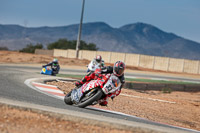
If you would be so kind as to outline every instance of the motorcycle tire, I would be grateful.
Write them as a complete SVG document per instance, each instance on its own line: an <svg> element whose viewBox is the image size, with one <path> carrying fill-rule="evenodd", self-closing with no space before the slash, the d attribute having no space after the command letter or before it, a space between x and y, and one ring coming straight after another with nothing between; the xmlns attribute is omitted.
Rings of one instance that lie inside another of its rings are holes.
<svg viewBox="0 0 200 133"><path fill-rule="evenodd" d="M90 95L86 97L86 95L82 98L78 104L74 106L76 106L82 108L83 108L89 105L92 105L92 103L98 100L102 97L103 93L101 89L99 88L95 88L90 91L93 91ZM88 94L90 92L89 90Z"/></svg>
<svg viewBox="0 0 200 133"><path fill-rule="evenodd" d="M73 91L70 91L64 98L64 102L68 105L72 105L73 103L71 100L71 92Z"/></svg>

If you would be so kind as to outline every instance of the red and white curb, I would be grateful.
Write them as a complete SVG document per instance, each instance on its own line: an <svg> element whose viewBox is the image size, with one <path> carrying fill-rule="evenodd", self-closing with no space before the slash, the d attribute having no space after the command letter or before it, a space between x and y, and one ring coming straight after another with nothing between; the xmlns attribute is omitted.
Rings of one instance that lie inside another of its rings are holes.
<svg viewBox="0 0 200 133"><path fill-rule="evenodd" d="M58 99L64 100L64 96L65 96L64 92L60 90L57 86L50 85L34 82L34 81L38 79L36 78L32 78L34 79L28 79L23 83L25 84L31 88L37 91L50 96Z"/></svg>
<svg viewBox="0 0 200 133"><path fill-rule="evenodd" d="M52 95L60 99L64 99L65 94L64 94L63 90L62 92L59 88L56 87L58 86L48 85L40 83L33 82L32 85L34 86L41 91L45 93L49 93L47 94Z"/></svg>

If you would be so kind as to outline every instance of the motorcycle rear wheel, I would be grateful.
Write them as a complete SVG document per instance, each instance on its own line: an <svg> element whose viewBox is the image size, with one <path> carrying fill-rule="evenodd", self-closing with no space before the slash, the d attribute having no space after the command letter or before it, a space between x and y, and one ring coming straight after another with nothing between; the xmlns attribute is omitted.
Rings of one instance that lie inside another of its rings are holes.
<svg viewBox="0 0 200 133"><path fill-rule="evenodd" d="M85 94L85 95L76 106L81 107L79 108L83 108L89 105L92 105L92 103L98 100L102 97L103 93L101 89L97 88L95 88L91 90L87 93L89 94L89 93L91 94L87 96L87 94Z"/></svg>

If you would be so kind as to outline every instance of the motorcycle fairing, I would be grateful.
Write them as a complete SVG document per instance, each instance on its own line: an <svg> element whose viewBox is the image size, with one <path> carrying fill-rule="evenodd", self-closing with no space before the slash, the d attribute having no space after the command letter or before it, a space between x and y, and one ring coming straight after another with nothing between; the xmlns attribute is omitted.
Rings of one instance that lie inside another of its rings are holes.
<svg viewBox="0 0 200 133"><path fill-rule="evenodd" d="M96 81L97 80L91 80L90 82L83 84L81 88L81 92L83 93L90 90L91 89L95 87Z"/></svg>
<svg viewBox="0 0 200 133"><path fill-rule="evenodd" d="M83 94L81 91L81 87L77 89L73 89L71 95L71 99L74 104L77 104L80 100Z"/></svg>
<svg viewBox="0 0 200 133"><path fill-rule="evenodd" d="M118 88L119 90L119 88L121 85L121 83L118 77L116 77L113 73L108 80L107 82L102 89L105 94L114 93Z"/></svg>
<svg viewBox="0 0 200 133"><path fill-rule="evenodd" d="M71 94L71 98L73 103L76 104L80 101L81 98L84 94L85 93L94 88L96 81L97 80L91 80L90 82L83 84L80 88L76 89L73 90Z"/></svg>
<svg viewBox="0 0 200 133"><path fill-rule="evenodd" d="M45 66L46 67L42 68L41 74L51 75L52 73L52 71L49 67Z"/></svg>

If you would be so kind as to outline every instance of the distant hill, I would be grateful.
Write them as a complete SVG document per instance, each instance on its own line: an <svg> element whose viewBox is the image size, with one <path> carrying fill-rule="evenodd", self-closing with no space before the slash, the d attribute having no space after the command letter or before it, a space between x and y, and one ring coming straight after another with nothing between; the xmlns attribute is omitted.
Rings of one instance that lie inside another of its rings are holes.
<svg viewBox="0 0 200 133"><path fill-rule="evenodd" d="M83 24L82 33L82 39L88 43L96 43L99 50L106 51L124 52L131 53L143 54L148 55L169 57L191 59L200 60L200 43L185 39L172 33L168 33L161 30L154 26L148 24L142 23L137 23L125 25L119 28L114 28L103 22L96 22L92 23L87 23ZM12 50L17 50L21 49L30 43L36 44L37 43L41 43L45 45L52 42L56 41L61 38L66 38L69 40L76 40L77 38L78 29L79 25L77 24L67 26L51 27L46 27L28 28L17 25L0 25L0 47L5 46Z"/></svg>

